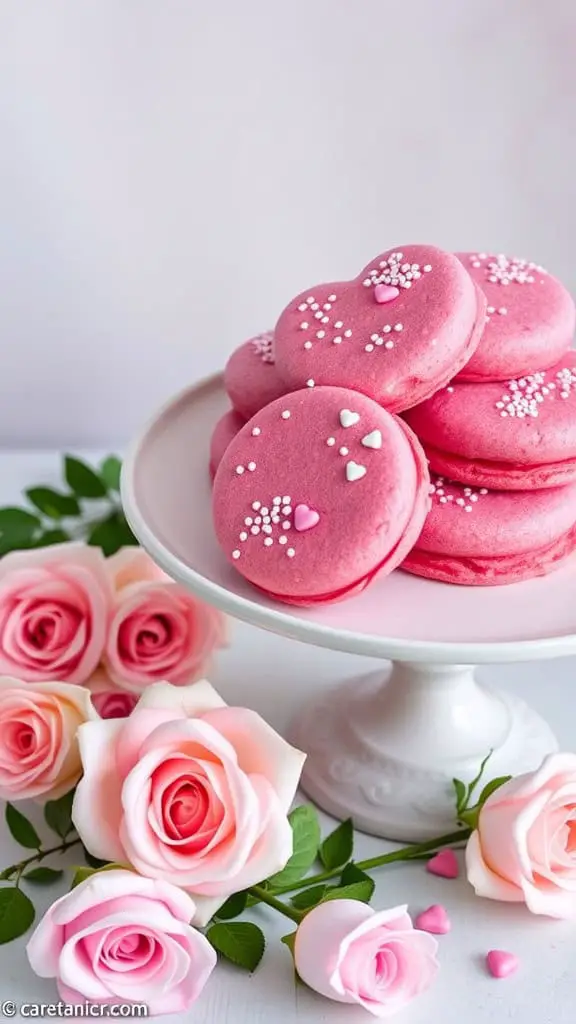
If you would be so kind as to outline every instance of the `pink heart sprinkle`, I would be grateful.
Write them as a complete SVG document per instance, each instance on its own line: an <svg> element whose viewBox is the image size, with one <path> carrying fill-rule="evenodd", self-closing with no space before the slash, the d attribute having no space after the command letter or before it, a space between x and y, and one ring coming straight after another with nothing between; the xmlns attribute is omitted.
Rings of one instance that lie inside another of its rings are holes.
<svg viewBox="0 0 576 1024"><path fill-rule="evenodd" d="M486 961L488 970L493 977L501 979L505 978L514 973L519 968L519 959L515 954L501 950L490 950L486 957Z"/></svg>
<svg viewBox="0 0 576 1024"><path fill-rule="evenodd" d="M426 870L431 873L438 876L450 879L456 879L459 875L459 866L458 861L453 850L446 849L439 852L428 861L426 865Z"/></svg>
<svg viewBox="0 0 576 1024"><path fill-rule="evenodd" d="M311 509L307 504L298 504L294 510L294 525L297 532L304 532L314 527L319 521L320 517L318 511Z"/></svg>
<svg viewBox="0 0 576 1024"><path fill-rule="evenodd" d="M387 303L397 298L400 293L398 288L388 285L380 284L375 287L374 293L374 297L377 303L382 304Z"/></svg>
<svg viewBox="0 0 576 1024"><path fill-rule="evenodd" d="M451 929L451 924L446 909L441 905L433 905L417 916L414 923L416 928L434 934L442 935L448 933Z"/></svg>

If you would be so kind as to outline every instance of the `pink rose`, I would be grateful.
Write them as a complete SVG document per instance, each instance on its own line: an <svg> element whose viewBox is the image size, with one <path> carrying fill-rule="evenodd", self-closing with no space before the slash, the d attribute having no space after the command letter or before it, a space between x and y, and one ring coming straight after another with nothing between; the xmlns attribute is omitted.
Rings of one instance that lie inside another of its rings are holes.
<svg viewBox="0 0 576 1024"><path fill-rule="evenodd" d="M98 664L104 648L107 620L112 599L112 592L103 554L99 549L75 542L36 550L12 552L0 560L0 672L29 681L63 680L72 683L84 683Z"/></svg>
<svg viewBox="0 0 576 1024"><path fill-rule="evenodd" d="M207 939L188 924L195 913L195 903L186 893L164 882L141 877L130 871L106 869L91 876L53 904L40 922L27 945L27 955L33 970L41 977L56 978L60 998L67 1003L146 1004L150 1014L179 1013L188 1009L200 995L216 963L216 954Z"/></svg>
<svg viewBox="0 0 576 1024"><path fill-rule="evenodd" d="M114 685L107 674L103 669L97 669L85 685L90 692L93 706L101 718L125 718L129 716L137 703L139 697L135 694L121 689Z"/></svg>
<svg viewBox="0 0 576 1024"><path fill-rule="evenodd" d="M576 754L559 753L547 756L538 770L514 778L493 793L481 809L477 829L472 835L466 848L466 863L468 878L478 895L501 901L525 902L531 912L559 918L576 918Z"/></svg>
<svg viewBox="0 0 576 1024"><path fill-rule="evenodd" d="M438 943L431 935L414 929L405 905L378 912L360 901L343 899L326 902L308 912L297 929L294 952L296 969L302 980L318 993L338 1002L359 1004L375 1016L382 1018L393 1014L430 986L438 970L436 955Z"/></svg>
<svg viewBox="0 0 576 1024"><path fill-rule="evenodd" d="M106 643L104 664L112 680L120 687L139 693L150 683L166 680L176 685L189 684L204 673L210 654L226 642L226 621L221 612L205 604L166 576L142 549L125 548L107 560L108 567L115 593L115 602Z"/></svg>
<svg viewBox="0 0 576 1024"><path fill-rule="evenodd" d="M61 682L28 683L2 676L0 680L0 798L9 801L37 798L44 800L59 798L74 787L80 777L82 769L76 733L81 723L98 718L91 704L89 692L85 688Z"/></svg>
<svg viewBox="0 0 576 1024"><path fill-rule="evenodd" d="M301 773L305 755L290 746L252 710L227 707L208 682L202 681L186 688L157 683L147 689L129 719L89 722L78 731L84 774L75 795L72 817L81 839L94 856L110 861L128 863L145 876L163 879L191 891L198 908L195 922L204 925L229 895L252 885L281 869L292 854L292 835L287 816Z"/></svg>

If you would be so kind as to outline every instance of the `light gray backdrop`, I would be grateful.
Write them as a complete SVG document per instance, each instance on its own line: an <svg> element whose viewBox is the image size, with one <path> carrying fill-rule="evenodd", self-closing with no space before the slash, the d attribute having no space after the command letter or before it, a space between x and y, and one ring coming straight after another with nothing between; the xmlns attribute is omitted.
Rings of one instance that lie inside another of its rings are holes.
<svg viewBox="0 0 576 1024"><path fill-rule="evenodd" d="M325 277L350 276L383 247L413 241L501 250L537 260L575 286L576 6L573 0L198 0L0 0L0 444L106 444L126 438L170 392L222 365L229 350L251 333L268 327L294 292Z"/></svg>

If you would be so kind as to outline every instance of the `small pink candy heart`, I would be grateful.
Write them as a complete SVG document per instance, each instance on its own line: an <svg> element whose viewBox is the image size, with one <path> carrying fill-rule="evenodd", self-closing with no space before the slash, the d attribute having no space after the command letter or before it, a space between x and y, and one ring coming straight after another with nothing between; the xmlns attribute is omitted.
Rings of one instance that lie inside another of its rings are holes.
<svg viewBox="0 0 576 1024"><path fill-rule="evenodd" d="M438 876L450 879L456 879L459 875L459 866L458 861L453 850L446 849L439 852L428 861L426 865L426 870L431 873Z"/></svg>
<svg viewBox="0 0 576 1024"><path fill-rule="evenodd" d="M501 979L508 977L518 969L519 965L519 959L515 954L501 950L490 950L486 957L486 962L488 970L493 977Z"/></svg>
<svg viewBox="0 0 576 1024"><path fill-rule="evenodd" d="M314 527L319 521L319 513L305 504L298 504L294 510L294 525L297 532L304 532Z"/></svg>
<svg viewBox="0 0 576 1024"><path fill-rule="evenodd" d="M380 304L388 303L398 297L399 293L399 289L393 286L384 284L378 284L374 290L374 297L376 302Z"/></svg>
<svg viewBox="0 0 576 1024"><path fill-rule="evenodd" d="M441 905L433 905L417 916L414 923L416 928L434 934L442 935L448 933L451 929L451 924L446 909Z"/></svg>

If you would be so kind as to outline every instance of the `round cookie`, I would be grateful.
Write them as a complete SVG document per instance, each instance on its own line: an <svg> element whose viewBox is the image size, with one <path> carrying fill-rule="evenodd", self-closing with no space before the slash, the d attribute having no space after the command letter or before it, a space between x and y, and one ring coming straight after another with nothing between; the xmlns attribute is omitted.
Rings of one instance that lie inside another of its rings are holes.
<svg viewBox="0 0 576 1024"><path fill-rule="evenodd" d="M229 444L245 423L244 419L239 413L234 410L230 410L221 417L217 422L212 433L210 443L210 450L209 469L212 480L214 478L217 468Z"/></svg>
<svg viewBox="0 0 576 1024"><path fill-rule="evenodd" d="M429 245L409 245L377 255L353 281L317 285L303 292L290 302L279 318L275 330L276 367L288 389L328 385L348 387L360 391L393 412L402 411L422 401L448 382L471 358L484 327L486 300L456 256Z"/></svg>
<svg viewBox="0 0 576 1024"><path fill-rule="evenodd" d="M416 545L403 562L402 568L417 575L444 582L472 586L502 585L548 574L561 566L563 562L576 548L576 484L538 491L492 491L455 483L433 475L431 487L432 505L422 532Z"/></svg>
<svg viewBox="0 0 576 1024"><path fill-rule="evenodd" d="M558 486L576 481L576 351L569 351L554 367L508 382L477 384L454 382L424 403L406 413L406 420L421 440L432 469L446 477L474 485L507 490L531 490Z"/></svg>
<svg viewBox="0 0 576 1024"><path fill-rule="evenodd" d="M459 379L473 382L498 381L515 377L553 366L570 347L576 324L576 311L573 299L562 283L535 263L499 255L495 256L484 253L457 253L458 257L486 296L487 304L486 323L478 346L471 359L458 375Z"/></svg>
<svg viewBox="0 0 576 1024"><path fill-rule="evenodd" d="M277 374L275 358L274 333L269 331L255 337L244 343L232 353L225 367L224 374L224 385L233 407L247 420L262 408L289 390Z"/></svg>
<svg viewBox="0 0 576 1024"><path fill-rule="evenodd" d="M241 575L270 596L284 603L305 605L338 600L363 589L377 573L391 573L417 540L429 506L429 477L423 452L408 428L367 397L346 389L327 387L295 392L270 404L240 430L225 452L214 479L213 510L216 535L225 555Z"/></svg>

